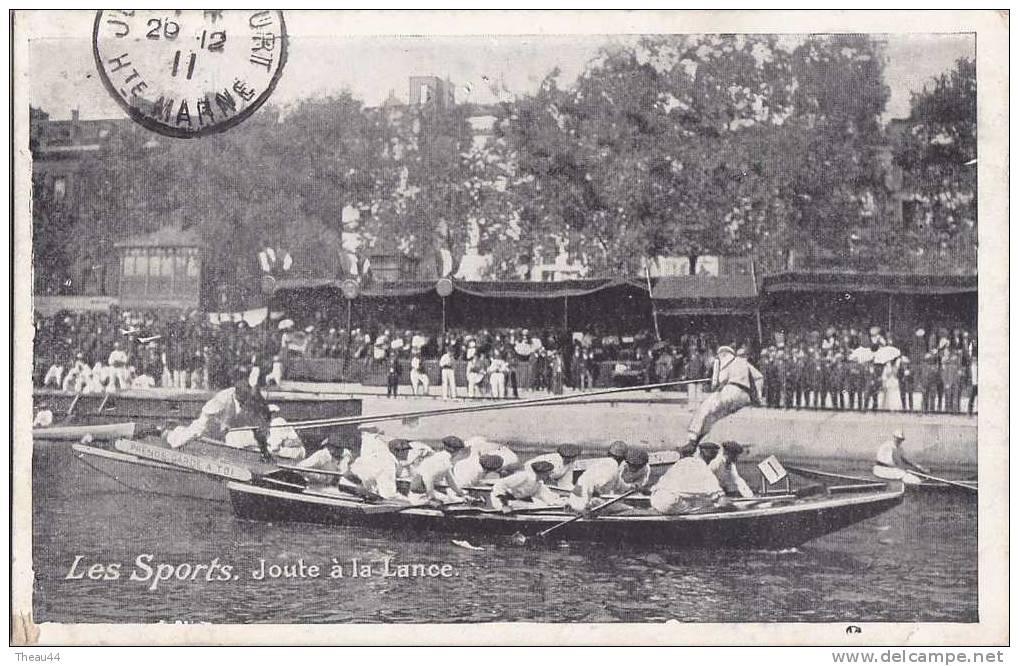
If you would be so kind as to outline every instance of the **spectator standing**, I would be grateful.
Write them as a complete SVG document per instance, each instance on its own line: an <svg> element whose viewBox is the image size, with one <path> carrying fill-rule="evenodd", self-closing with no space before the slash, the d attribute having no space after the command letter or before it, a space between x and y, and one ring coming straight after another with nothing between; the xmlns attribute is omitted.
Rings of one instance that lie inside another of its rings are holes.
<svg viewBox="0 0 1019 666"><path fill-rule="evenodd" d="M914 411L914 378L910 358L904 355L899 360L898 377L899 381L900 399L903 410L910 411Z"/></svg>
<svg viewBox="0 0 1019 666"><path fill-rule="evenodd" d="M468 360L467 373L467 394L469 398L476 398L481 396L481 386L485 376L485 372L482 355L478 354L472 354L472 357Z"/></svg>
<svg viewBox="0 0 1019 666"><path fill-rule="evenodd" d="M442 395L444 399L456 399L457 395L457 389L455 377L454 358L449 346L446 346L439 361L442 387Z"/></svg>
<svg viewBox="0 0 1019 666"><path fill-rule="evenodd" d="M963 370L960 354L949 345L944 347L941 354L941 379L944 395L944 412L960 412L960 376Z"/></svg>
<svg viewBox="0 0 1019 666"><path fill-rule="evenodd" d="M411 359L410 381L412 389L412 392L415 396L420 395L427 396L429 393L429 380L420 353L415 352Z"/></svg>
<svg viewBox="0 0 1019 666"><path fill-rule="evenodd" d="M506 376L508 368L500 352L497 351L492 353L492 359L489 368L489 381L492 397L500 399L506 398Z"/></svg>
<svg viewBox="0 0 1019 666"><path fill-rule="evenodd" d="M389 353L388 360L387 387L387 397L395 398L398 392L399 378L401 367L398 355L395 350Z"/></svg>
<svg viewBox="0 0 1019 666"><path fill-rule="evenodd" d="M975 404L977 396L978 379L977 370L977 365L978 361L976 351L974 346L970 359L970 389L968 399L968 413L971 417L974 412Z"/></svg>

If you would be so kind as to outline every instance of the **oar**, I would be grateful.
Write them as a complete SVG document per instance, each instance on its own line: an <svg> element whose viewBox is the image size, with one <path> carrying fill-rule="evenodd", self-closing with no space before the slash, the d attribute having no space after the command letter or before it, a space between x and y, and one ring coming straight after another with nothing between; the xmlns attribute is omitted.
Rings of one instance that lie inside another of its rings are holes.
<svg viewBox="0 0 1019 666"><path fill-rule="evenodd" d="M593 516L604 509L638 492L640 489L633 489L603 503L584 513L578 515L537 533L533 539L543 539L549 534L567 525L582 519ZM519 532L512 536L513 541L520 545L526 544L529 538Z"/></svg>
<svg viewBox="0 0 1019 666"><path fill-rule="evenodd" d="M70 420L73 414L75 409L83 394L83 387L78 390L75 396L64 417L63 422L67 423L66 422Z"/></svg>
<svg viewBox="0 0 1019 666"><path fill-rule="evenodd" d="M914 470L908 470L910 473L923 478L968 490L974 492L978 492L978 487L964 483L930 475Z"/></svg>
<svg viewBox="0 0 1019 666"><path fill-rule="evenodd" d="M819 477L858 482L865 483L870 483L874 480L866 478L855 476L812 469L804 468L786 464L784 466L788 471L808 477Z"/></svg>
<svg viewBox="0 0 1019 666"><path fill-rule="evenodd" d="M555 404L572 400L584 399L613 394L708 382L709 378L686 380L608 389L597 391L510 401L491 404L375 415L366 415L324 418L296 421L269 427L290 427L296 430L399 420L456 414L462 414ZM255 425L230 429L235 431L256 430Z"/></svg>

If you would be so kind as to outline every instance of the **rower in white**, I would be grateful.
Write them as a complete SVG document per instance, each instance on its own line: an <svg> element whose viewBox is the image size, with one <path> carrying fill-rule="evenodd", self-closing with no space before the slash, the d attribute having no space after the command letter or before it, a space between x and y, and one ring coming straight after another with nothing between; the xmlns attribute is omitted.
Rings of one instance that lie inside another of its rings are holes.
<svg viewBox="0 0 1019 666"><path fill-rule="evenodd" d="M421 499L430 503L443 503L449 499L448 494L438 491L436 486L444 483L453 494L459 497L465 497L467 493L458 485L453 473L454 465L468 456L469 452L460 438L450 435L442 439L443 450L434 453L422 459L416 466L411 479L410 490L411 495L423 495L423 498L413 497L411 501Z"/></svg>
<svg viewBox="0 0 1019 666"><path fill-rule="evenodd" d="M760 404L759 397L763 388L763 375L744 358L738 355L731 347L722 345L718 350L712 369L710 393L698 406L688 426L688 443L696 444L708 433L713 425L721 419L738 411L746 406Z"/></svg>
<svg viewBox="0 0 1019 666"><path fill-rule="evenodd" d="M503 469L503 461L500 456L492 454L481 454L480 456L472 455L454 465L454 477L458 485L462 488L484 484L489 485L500 478L499 472Z"/></svg>
<svg viewBox="0 0 1019 666"><path fill-rule="evenodd" d="M647 452L639 447L629 447L622 442L614 442L610 447L608 457L589 461L584 471L579 478L567 502L574 511L582 513L590 509L595 502L596 498L645 488L649 485L650 471Z"/></svg>
<svg viewBox="0 0 1019 666"><path fill-rule="evenodd" d="M409 443L404 439L393 439L385 449L375 449L367 454L363 454L352 463L343 478L355 484L354 492L360 494L373 494L388 500L405 500L398 492L396 480L398 471L406 460L410 449ZM344 484L340 488L349 489Z"/></svg>
<svg viewBox="0 0 1019 666"><path fill-rule="evenodd" d="M650 506L660 514L687 514L727 505L728 501L716 476L712 473L704 459L696 454L697 446L691 442L680 449L681 458L665 473L651 491Z"/></svg>
<svg viewBox="0 0 1019 666"><path fill-rule="evenodd" d="M537 460L525 465L523 469L499 480L494 483L489 497L492 508L508 513L518 508L559 505L559 496L548 487L553 469L553 464L546 460Z"/></svg>
<svg viewBox="0 0 1019 666"><path fill-rule="evenodd" d="M876 454L876 463L872 469L872 473L879 478L893 480L899 480L908 485L918 485L922 483L922 479L908 471L913 470L927 475L928 470L924 467L909 460L905 455L902 449L902 445L905 439L902 429L897 429L892 433L892 438L882 443Z"/></svg>
<svg viewBox="0 0 1019 666"><path fill-rule="evenodd" d="M575 470L575 463L581 452L580 446L572 443L564 443L558 447L555 453L541 455L531 459L530 464L541 461L545 461L551 463L553 467L550 477L551 484L559 489L570 490L574 487L573 477Z"/></svg>

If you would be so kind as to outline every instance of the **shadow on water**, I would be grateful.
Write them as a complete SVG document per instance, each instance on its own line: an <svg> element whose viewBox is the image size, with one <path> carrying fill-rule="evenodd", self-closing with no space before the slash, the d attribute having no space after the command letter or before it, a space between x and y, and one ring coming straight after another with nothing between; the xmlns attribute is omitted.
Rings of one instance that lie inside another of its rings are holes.
<svg viewBox="0 0 1019 666"><path fill-rule="evenodd" d="M518 548L502 537L478 536L467 539L479 551L453 546L450 535L297 524L273 524L235 519L228 503L169 498L97 488L72 456L48 450L35 456L36 494L34 505L35 610L38 621L170 621L275 623L470 622L519 621L566 622L649 622L673 619L684 622L873 621L977 621L976 502L960 496L912 496L892 511L796 549L776 552L649 548L624 544L553 543ZM204 571L189 580L136 580L160 564L219 565L210 581ZM121 563L115 579L67 578L78 555L78 574L97 564L109 576L110 564ZM256 571L298 572L318 565L318 576L256 579ZM400 565L421 565L437 575L399 576ZM217 579L227 565L231 568L226 580ZM330 577L336 565L343 577Z"/></svg>

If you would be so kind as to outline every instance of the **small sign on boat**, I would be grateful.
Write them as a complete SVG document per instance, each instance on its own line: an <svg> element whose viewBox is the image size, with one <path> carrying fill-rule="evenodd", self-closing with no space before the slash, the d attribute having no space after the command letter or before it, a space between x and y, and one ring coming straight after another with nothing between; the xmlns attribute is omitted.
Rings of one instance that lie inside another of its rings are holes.
<svg viewBox="0 0 1019 666"><path fill-rule="evenodd" d="M787 476L787 472L775 456L771 455L758 464L758 468L769 484L774 485L783 479Z"/></svg>
<svg viewBox="0 0 1019 666"><path fill-rule="evenodd" d="M172 449L127 439L120 439L115 442L115 448L121 452L156 461L178 466L214 476L238 481L249 482L253 478L249 469L215 459L199 456Z"/></svg>

